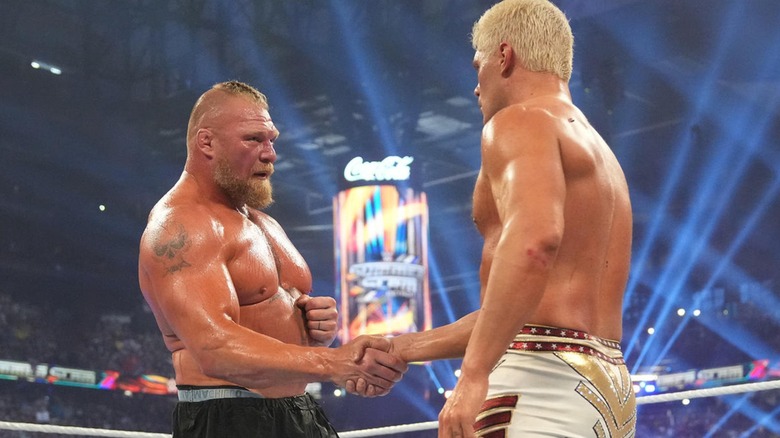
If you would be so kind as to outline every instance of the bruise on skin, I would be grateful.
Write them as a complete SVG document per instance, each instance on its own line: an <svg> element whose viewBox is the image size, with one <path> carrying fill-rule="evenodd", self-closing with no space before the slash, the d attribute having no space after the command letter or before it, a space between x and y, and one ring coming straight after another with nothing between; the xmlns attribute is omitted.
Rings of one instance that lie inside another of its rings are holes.
<svg viewBox="0 0 780 438"><path fill-rule="evenodd" d="M546 251L538 251L529 248L526 252L530 260L534 262L544 269L548 268L550 264L550 257Z"/></svg>

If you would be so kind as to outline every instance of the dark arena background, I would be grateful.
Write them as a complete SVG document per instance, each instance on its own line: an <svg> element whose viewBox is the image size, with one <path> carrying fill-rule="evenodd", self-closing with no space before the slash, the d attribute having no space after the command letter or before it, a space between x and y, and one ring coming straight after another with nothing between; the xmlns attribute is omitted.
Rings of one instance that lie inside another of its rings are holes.
<svg viewBox="0 0 780 438"><path fill-rule="evenodd" d="M469 36L473 22L494 2L481 0L263 1L237 0L0 0L0 422L170 433L170 415L174 402L171 361L137 285L138 242L150 208L180 176L185 156L185 129L194 100L213 83L234 79L248 82L266 93L281 136L276 143L275 203L267 211L281 223L312 269L315 295L339 296L334 238L334 198L339 194L344 162L355 156L412 156L420 190L427 197L427 284L431 326L445 325L478 307L480 240L471 219L471 193L480 164L479 143L482 120L473 92L476 82ZM555 0L570 18L575 37L575 64L571 87L573 98L612 147L628 177L635 217L631 276L626 287L623 347L640 398L780 380L780 2L773 0ZM757 390L692 396L640 405L637 437L780 437L780 391L763 387ZM403 381L386 397L362 400L328 383L310 386L339 432L434 421L455 383L460 360L411 365ZM48 434L0 429L1 437L44 437ZM402 438L435 436L435 429L390 434Z"/></svg>

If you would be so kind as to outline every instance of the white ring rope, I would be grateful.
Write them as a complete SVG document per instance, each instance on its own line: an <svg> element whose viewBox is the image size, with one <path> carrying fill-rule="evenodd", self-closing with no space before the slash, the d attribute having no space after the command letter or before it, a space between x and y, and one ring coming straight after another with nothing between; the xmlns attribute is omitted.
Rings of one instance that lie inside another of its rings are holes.
<svg viewBox="0 0 780 438"><path fill-rule="evenodd" d="M438 421L428 421L430 422L415 423L402 425L390 426L368 429L343 432L339 432L339 438L345 438L371 437L401 433L428 430L433 430L438 428Z"/></svg>
<svg viewBox="0 0 780 438"><path fill-rule="evenodd" d="M87 436L102 437L131 438L171 438L170 434L139 432L89 428L0 421L0 430L5 430ZM638 397L637 404L649 404L698 398L710 397L765 390L780 389L780 379L771 381L740 384L715 388L709 388ZM353 438L368 437L435 429L439 426L437 421L424 422L343 432L339 433L340 438Z"/></svg>
<svg viewBox="0 0 780 438"><path fill-rule="evenodd" d="M65 426L50 425L26 423L17 423L0 421L0 430L7 430L59 434L72 435L106 437L129 438L171 438L171 434L166 434L139 432L115 430Z"/></svg>
<svg viewBox="0 0 780 438"><path fill-rule="evenodd" d="M648 404L682 400L687 399L727 395L748 392L776 389L780 389L780 380L772 380L774 381L758 382L734 385L685 391L645 396L637 398L637 404Z"/></svg>

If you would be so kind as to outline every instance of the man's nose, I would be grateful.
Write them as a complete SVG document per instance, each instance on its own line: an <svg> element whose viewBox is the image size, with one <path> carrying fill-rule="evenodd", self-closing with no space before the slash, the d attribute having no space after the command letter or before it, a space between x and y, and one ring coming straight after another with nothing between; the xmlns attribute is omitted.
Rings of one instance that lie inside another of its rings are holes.
<svg viewBox="0 0 780 438"><path fill-rule="evenodd" d="M474 94L478 99L480 95L480 89L479 85L477 85L474 90Z"/></svg>
<svg viewBox="0 0 780 438"><path fill-rule="evenodd" d="M276 161L277 155L275 151L274 147L272 143L268 142L263 149L259 157L259 160L264 163L273 163Z"/></svg>

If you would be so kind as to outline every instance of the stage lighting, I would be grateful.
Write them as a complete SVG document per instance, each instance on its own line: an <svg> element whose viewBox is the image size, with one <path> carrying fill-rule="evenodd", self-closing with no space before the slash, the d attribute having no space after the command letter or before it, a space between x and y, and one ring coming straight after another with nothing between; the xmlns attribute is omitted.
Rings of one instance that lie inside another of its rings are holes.
<svg viewBox="0 0 780 438"><path fill-rule="evenodd" d="M46 70L53 74L57 75L61 75L62 71L59 67L40 61L32 61L30 64L32 68L37 69L41 69Z"/></svg>

